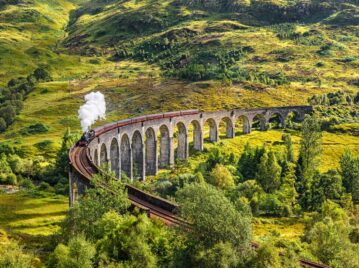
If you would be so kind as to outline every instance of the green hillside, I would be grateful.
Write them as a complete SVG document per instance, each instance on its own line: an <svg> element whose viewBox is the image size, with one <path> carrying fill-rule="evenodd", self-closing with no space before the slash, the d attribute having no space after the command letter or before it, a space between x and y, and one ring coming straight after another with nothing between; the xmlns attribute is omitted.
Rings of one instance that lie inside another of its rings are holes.
<svg viewBox="0 0 359 268"><path fill-rule="evenodd" d="M142 267L144 263L149 267L297 267L298 256L342 268L358 268L359 241L359 4L356 0L20 0L0 0L0 267ZM219 125L220 139L216 144L209 141L209 125L204 126L204 151L193 151L193 128L189 128L190 158L184 161L177 160L175 167L161 170L157 176L148 176L145 182L132 182L138 187L178 203L183 210L181 216L190 222L201 216L204 222L190 233L168 228L134 211L130 216L126 208L127 193L123 191L121 182L97 177L115 188L115 196L95 187L68 213L68 150L81 134L78 109L84 102L84 95L97 90L106 95L106 120L98 121L95 126L116 120L152 113L189 109L208 111L241 108L300 105L313 104L316 116L309 117L302 123L289 120L286 129L278 129L274 121L266 132L254 130L246 135L239 133L232 139L226 139L224 122ZM250 241L260 242L259 254L249 253Z"/></svg>
<svg viewBox="0 0 359 268"><path fill-rule="evenodd" d="M54 81L38 83L24 101L24 108L1 137L16 142L21 145L34 145L46 139L57 144L65 128L80 129L76 116L84 94L93 90L100 90L105 94L108 105L107 121L147 113L192 108L211 110L264 106L305 104L312 95L341 90L356 93L358 88L358 7L352 2L337 4L337 2L310 1L303 7L300 2L287 1L227 1L218 2L214 1L70 1L60 0L48 1L32 0L3 5L1 10L0 61L3 67L0 72L0 85L6 85L10 79L31 74L38 67L48 70ZM48 132L40 135L22 135L21 131L36 123L42 123L48 127Z"/></svg>

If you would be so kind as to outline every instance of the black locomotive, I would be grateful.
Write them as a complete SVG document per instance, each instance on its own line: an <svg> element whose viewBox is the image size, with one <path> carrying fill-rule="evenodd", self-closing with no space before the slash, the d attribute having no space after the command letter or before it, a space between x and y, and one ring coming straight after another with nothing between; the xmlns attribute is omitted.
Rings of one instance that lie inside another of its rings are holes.
<svg viewBox="0 0 359 268"><path fill-rule="evenodd" d="M94 130L92 130L84 132L82 136L81 135L81 139L77 142L77 146L83 147L88 145L89 141L93 138L95 134Z"/></svg>

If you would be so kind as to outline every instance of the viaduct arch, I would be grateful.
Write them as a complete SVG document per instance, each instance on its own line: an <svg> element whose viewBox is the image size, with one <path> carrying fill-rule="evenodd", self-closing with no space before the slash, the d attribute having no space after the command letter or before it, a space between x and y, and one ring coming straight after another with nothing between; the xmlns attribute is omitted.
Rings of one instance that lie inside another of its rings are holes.
<svg viewBox="0 0 359 268"><path fill-rule="evenodd" d="M176 159L187 159L189 155L189 135L193 135L193 150L202 151L205 137L211 142L219 141L220 124L225 128L225 138L233 138L239 133L248 134L254 129L264 131L272 127L285 128L288 115L296 114L296 120L303 120L305 114L312 111L312 106L289 106L287 107L280 107L249 109L236 109L227 111L209 112L202 112L195 110L175 112L145 116L119 121L94 129L95 136L88 145L92 162L96 165L108 164L110 169L115 173L117 178L125 176L132 180L136 178L142 180L151 175L156 175L159 169L174 165ZM207 127L209 133L205 133L205 127ZM188 133L191 127L193 133Z"/></svg>

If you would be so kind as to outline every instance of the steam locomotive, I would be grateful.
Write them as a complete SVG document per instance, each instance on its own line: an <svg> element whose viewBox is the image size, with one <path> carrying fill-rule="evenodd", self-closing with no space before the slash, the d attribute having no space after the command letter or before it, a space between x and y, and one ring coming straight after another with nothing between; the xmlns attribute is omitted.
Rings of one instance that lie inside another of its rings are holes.
<svg viewBox="0 0 359 268"><path fill-rule="evenodd" d="M77 142L77 146L83 147L87 146L90 140L95 137L95 132L94 130L90 130L85 132L84 132L82 136L81 135L81 139Z"/></svg>

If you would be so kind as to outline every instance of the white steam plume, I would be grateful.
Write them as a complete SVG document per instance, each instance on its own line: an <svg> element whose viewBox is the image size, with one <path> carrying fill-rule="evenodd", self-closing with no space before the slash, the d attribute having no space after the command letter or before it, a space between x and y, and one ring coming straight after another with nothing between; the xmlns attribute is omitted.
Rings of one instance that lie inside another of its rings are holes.
<svg viewBox="0 0 359 268"><path fill-rule="evenodd" d="M86 102L85 104L81 106L78 112L78 115L81 122L81 127L84 132L88 130L97 120L100 120L105 118L106 110L106 104L105 99L103 94L99 92L92 92L88 94L87 94L84 98Z"/></svg>

